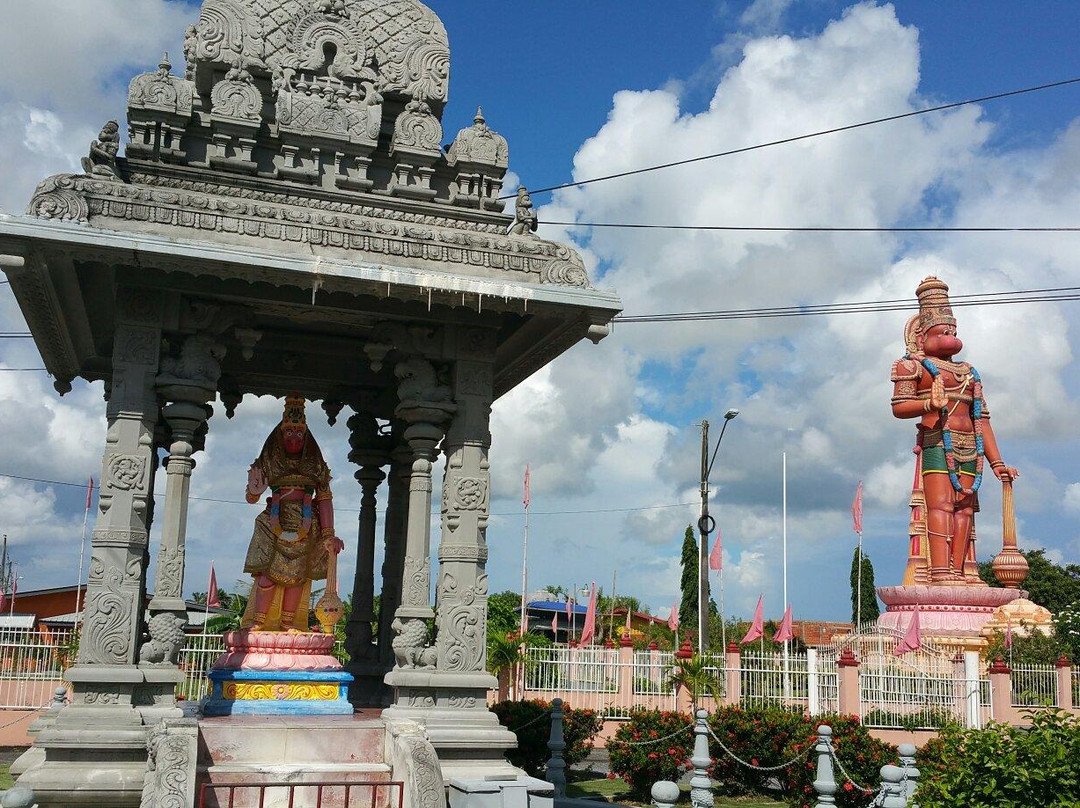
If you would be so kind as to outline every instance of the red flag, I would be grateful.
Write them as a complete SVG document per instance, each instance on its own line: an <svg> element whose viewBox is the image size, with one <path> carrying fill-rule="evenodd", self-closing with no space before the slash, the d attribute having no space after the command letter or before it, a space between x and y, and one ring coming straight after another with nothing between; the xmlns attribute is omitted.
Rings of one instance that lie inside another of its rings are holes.
<svg viewBox="0 0 1080 808"><path fill-rule="evenodd" d="M210 569L210 576L206 604L208 608L220 608L221 604L218 594L218 589L213 562Z"/></svg>
<svg viewBox="0 0 1080 808"><path fill-rule="evenodd" d="M674 602L669 615L668 624L669 629L675 632L678 630L679 624L679 619L678 606L677 602Z"/></svg>
<svg viewBox="0 0 1080 808"><path fill-rule="evenodd" d="M774 642L780 643L787 642L794 639L793 626L792 606L788 605L781 623L773 639Z"/></svg>
<svg viewBox="0 0 1080 808"><path fill-rule="evenodd" d="M862 534L863 530L863 526L862 522L863 518L863 482L860 480L858 484L854 501L851 510L853 521L854 529L857 534Z"/></svg>
<svg viewBox="0 0 1080 808"><path fill-rule="evenodd" d="M709 569L713 571L718 572L722 570L722 544L721 531L718 529L709 558Z"/></svg>
<svg viewBox="0 0 1080 808"><path fill-rule="evenodd" d="M764 631L763 608L763 595L761 595L756 608L753 623L744 637L741 641L741 644L746 644L762 638Z"/></svg>
<svg viewBox="0 0 1080 808"><path fill-rule="evenodd" d="M568 594L565 605L565 612L569 622L572 618L572 602L571 598Z"/></svg>
<svg viewBox="0 0 1080 808"><path fill-rule="evenodd" d="M590 597L584 624L579 642L579 646L586 646L594 640L595 630L597 590L595 582L592 582Z"/></svg>
<svg viewBox="0 0 1080 808"><path fill-rule="evenodd" d="M1005 634L1004 647L1007 649L1011 649L1013 645L1013 632L1011 622L1011 616L1009 617ZM4 608L0 605L0 612Z"/></svg>
<svg viewBox="0 0 1080 808"><path fill-rule="evenodd" d="M529 464L527 464L524 477L524 491L523 502L525 509L528 509L530 505L530 469Z"/></svg>
<svg viewBox="0 0 1080 808"><path fill-rule="evenodd" d="M920 619L918 605L916 606L903 639L899 641L893 652L894 656L898 657L908 652L921 649L921 642Z"/></svg>
<svg viewBox="0 0 1080 808"><path fill-rule="evenodd" d="M86 498L85 509L88 510L91 508L92 497L92 493L94 488L94 481L91 476L88 481L88 485L87 489Z"/></svg>

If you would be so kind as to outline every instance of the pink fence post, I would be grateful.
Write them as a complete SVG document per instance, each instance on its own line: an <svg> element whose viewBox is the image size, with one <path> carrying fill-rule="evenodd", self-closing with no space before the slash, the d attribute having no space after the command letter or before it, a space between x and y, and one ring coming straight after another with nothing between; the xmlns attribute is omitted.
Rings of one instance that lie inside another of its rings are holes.
<svg viewBox="0 0 1080 808"><path fill-rule="evenodd" d="M996 722L1004 724L1009 723L1013 712L1012 703L1012 685L1011 670L1001 657L997 657L988 669L990 683L993 718Z"/></svg>
<svg viewBox="0 0 1080 808"><path fill-rule="evenodd" d="M1056 663L1057 685L1057 706L1065 710L1070 710L1074 708L1072 688L1072 670L1071 663L1065 656L1061 656Z"/></svg>
<svg viewBox="0 0 1080 808"><path fill-rule="evenodd" d="M739 704L741 700L741 653L739 647L736 643L730 642L725 653L725 682L724 703L730 706Z"/></svg>
<svg viewBox="0 0 1080 808"><path fill-rule="evenodd" d="M842 715L861 716L861 704L859 680L859 662L851 648L845 648L837 660L838 674L838 712Z"/></svg>

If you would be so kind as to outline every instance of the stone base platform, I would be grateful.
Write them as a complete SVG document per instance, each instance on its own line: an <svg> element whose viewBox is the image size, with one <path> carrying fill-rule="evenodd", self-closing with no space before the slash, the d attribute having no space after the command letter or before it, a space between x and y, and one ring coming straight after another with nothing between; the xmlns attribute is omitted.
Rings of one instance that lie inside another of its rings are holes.
<svg viewBox="0 0 1080 808"><path fill-rule="evenodd" d="M946 647L967 650L980 650L987 644L982 629L994 616L995 611L1004 605L1025 597L1027 593L1019 589L989 587L984 585L956 585L936 586L917 585L907 586L881 587L877 589L878 596L886 606L886 612L879 617L878 626L883 629L905 632L917 605L919 611L921 636Z"/></svg>
<svg viewBox="0 0 1080 808"><path fill-rule="evenodd" d="M375 710L351 715L317 716L245 716L211 717L200 720L197 777L197 794L202 793L204 808L257 808L288 808L291 785L294 806L319 804L318 789L310 783L330 782L363 784L391 782L391 767L385 762L385 726ZM350 804L386 808L397 805L398 791L389 787L375 789L359 785L350 789ZM345 805L344 786L323 788L322 805ZM265 789L260 803L260 789L253 784L276 783L275 787Z"/></svg>
<svg viewBox="0 0 1080 808"><path fill-rule="evenodd" d="M348 698L348 686L352 679L352 675L342 671L211 670L209 674L213 690L203 707L203 713L208 716L258 715L353 715L354 709Z"/></svg>

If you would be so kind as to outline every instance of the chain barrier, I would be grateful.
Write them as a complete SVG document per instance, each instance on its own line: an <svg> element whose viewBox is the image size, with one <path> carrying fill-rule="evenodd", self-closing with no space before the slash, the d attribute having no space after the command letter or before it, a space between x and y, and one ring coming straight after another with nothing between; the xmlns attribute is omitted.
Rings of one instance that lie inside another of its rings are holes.
<svg viewBox="0 0 1080 808"><path fill-rule="evenodd" d="M509 731L516 734L516 733L537 723L545 718L550 718L552 710L548 709L533 719L518 727L510 730Z"/></svg>
<svg viewBox="0 0 1080 808"><path fill-rule="evenodd" d="M15 720L2 725L0 725L0 730L6 729L20 723L37 714L52 707L54 703L51 702L43 706L29 711Z"/></svg>
<svg viewBox="0 0 1080 808"><path fill-rule="evenodd" d="M829 753L830 757L840 773L856 790L868 795L875 795L882 791L882 787L871 789L861 785L851 777L849 773L845 770L830 741L829 746Z"/></svg>
<svg viewBox="0 0 1080 808"><path fill-rule="evenodd" d="M677 737L694 728L694 723L690 724L670 734L659 738L636 742L630 741L625 741L614 739L610 742L629 747L641 747L659 743Z"/></svg>
<svg viewBox="0 0 1080 808"><path fill-rule="evenodd" d="M753 764L742 759L731 750L724 744L710 727L706 725L710 735L717 743L726 754L738 763L753 770L766 773L779 771L787 768L805 759L814 748L814 744L811 744L804 750L788 762L778 765L765 767Z"/></svg>

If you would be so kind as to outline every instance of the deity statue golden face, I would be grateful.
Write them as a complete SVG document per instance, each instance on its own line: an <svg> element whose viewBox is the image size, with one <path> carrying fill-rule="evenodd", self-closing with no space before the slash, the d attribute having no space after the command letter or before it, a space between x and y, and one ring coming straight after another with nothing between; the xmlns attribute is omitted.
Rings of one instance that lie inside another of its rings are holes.
<svg viewBox="0 0 1080 808"><path fill-rule="evenodd" d="M281 429L284 446L286 451L291 454L297 454L302 453L307 432L306 426L298 424L286 424L282 423Z"/></svg>
<svg viewBox="0 0 1080 808"><path fill-rule="evenodd" d="M946 359L953 357L963 349L963 342L958 338L956 326L949 324L937 324L926 330L921 339L923 352L929 356Z"/></svg>

